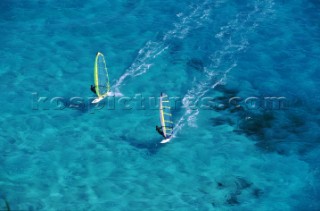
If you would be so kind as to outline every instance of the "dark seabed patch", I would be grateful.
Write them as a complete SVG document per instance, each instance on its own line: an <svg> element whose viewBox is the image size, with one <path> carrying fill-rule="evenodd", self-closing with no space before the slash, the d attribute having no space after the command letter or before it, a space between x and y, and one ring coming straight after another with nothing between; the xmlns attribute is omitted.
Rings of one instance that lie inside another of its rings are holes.
<svg viewBox="0 0 320 211"><path fill-rule="evenodd" d="M202 60L198 58L193 58L187 61L187 66L195 70L200 71L202 72L204 69L204 65Z"/></svg>

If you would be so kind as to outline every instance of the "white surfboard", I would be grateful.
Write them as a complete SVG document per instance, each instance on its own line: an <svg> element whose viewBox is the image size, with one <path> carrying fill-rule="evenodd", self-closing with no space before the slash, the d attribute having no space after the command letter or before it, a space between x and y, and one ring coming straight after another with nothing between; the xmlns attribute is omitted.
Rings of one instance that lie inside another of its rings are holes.
<svg viewBox="0 0 320 211"><path fill-rule="evenodd" d="M166 143L170 142L171 138L167 138L169 139L165 139L160 142L161 143L163 144Z"/></svg>
<svg viewBox="0 0 320 211"><path fill-rule="evenodd" d="M118 96L118 95L112 92L107 92L107 94L103 96L95 98L92 102L93 104L98 103L102 100L109 96Z"/></svg>
<svg viewBox="0 0 320 211"><path fill-rule="evenodd" d="M97 97L99 98L95 98L92 102L94 104L98 103L105 98L100 97L102 98Z"/></svg>

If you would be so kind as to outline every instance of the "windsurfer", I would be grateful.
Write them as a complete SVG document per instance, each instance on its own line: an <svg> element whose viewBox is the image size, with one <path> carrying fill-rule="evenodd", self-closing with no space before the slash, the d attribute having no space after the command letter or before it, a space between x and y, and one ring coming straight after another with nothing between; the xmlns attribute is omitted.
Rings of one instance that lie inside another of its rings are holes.
<svg viewBox="0 0 320 211"><path fill-rule="evenodd" d="M156 128L157 132L165 138L166 138L163 131L162 127L156 126Z"/></svg>

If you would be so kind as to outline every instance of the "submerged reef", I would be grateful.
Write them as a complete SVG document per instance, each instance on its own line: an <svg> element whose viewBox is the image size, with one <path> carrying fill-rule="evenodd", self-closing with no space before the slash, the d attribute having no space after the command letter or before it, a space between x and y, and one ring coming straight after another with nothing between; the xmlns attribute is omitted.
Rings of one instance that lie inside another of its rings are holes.
<svg viewBox="0 0 320 211"><path fill-rule="evenodd" d="M291 153L295 153L302 154L313 149L313 146L318 143L320 139L320 135L316 132L319 128L320 124L315 113L316 109L308 109L305 104L301 103L302 100L295 99L290 106L285 109L271 109L263 107L252 109L243 105L236 106L227 103L229 99L237 95L240 91L223 86L218 86L216 90L222 94L220 96L215 98L216 102L224 105L223 109L216 109L217 111L222 112L223 115L212 119L212 126L218 126L223 124L227 124L235 127L234 132L245 135L256 142L256 146L263 150L270 152L275 152L284 155L288 155ZM307 140L302 137L310 137Z"/></svg>

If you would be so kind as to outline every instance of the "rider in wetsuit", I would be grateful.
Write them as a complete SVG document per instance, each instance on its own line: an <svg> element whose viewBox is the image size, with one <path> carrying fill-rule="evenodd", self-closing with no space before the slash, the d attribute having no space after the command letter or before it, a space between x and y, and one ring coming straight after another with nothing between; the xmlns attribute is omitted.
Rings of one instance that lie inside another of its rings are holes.
<svg viewBox="0 0 320 211"><path fill-rule="evenodd" d="M96 94L96 91L95 86L91 85L91 88L90 88L93 93Z"/></svg>
<svg viewBox="0 0 320 211"><path fill-rule="evenodd" d="M165 138L166 138L163 132L162 127L156 126L156 128L157 132Z"/></svg>

